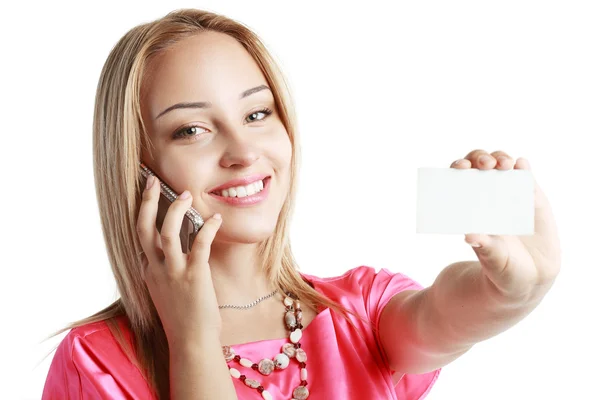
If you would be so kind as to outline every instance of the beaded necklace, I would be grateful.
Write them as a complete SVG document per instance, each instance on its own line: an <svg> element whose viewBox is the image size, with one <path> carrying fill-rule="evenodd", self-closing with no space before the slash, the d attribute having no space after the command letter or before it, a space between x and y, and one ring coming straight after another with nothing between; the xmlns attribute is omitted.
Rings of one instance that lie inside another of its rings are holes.
<svg viewBox="0 0 600 400"><path fill-rule="evenodd" d="M223 354L228 365L230 374L233 378L239 379L249 387L257 390L262 396L264 400L273 400L272 395L256 380L248 378L237 369L228 364L233 361L239 363L242 367L254 369L266 376L270 375L273 371L282 370L288 367L291 358L295 358L299 362L300 372L300 385L294 389L292 400L303 400L307 399L309 395L307 379L308 376L306 366L307 356L305 351L301 347L300 341L302 337L302 312L300 303L297 297L288 292L283 302L285 307L284 320L286 328L290 331L289 338L290 343L285 343L282 347L281 352L272 359L264 358L259 363L255 363L250 360L235 354L234 350L229 346L222 346Z"/></svg>

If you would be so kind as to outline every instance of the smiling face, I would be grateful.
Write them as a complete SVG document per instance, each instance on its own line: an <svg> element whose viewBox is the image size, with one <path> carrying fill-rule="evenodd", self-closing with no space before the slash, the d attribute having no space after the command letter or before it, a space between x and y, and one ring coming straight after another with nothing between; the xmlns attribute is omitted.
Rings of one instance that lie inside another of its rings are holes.
<svg viewBox="0 0 600 400"><path fill-rule="evenodd" d="M233 37L214 32L204 32L181 41L153 59L143 79L141 100L142 116L147 133L154 145L153 158L145 151L141 159L178 193L189 190L193 197L193 206L205 219L218 211L223 217L223 223L214 241L251 243L267 239L273 232L281 209L289 190L292 149L288 134L277 112L273 95L264 76L253 58ZM248 190L259 192L249 196Z"/></svg>

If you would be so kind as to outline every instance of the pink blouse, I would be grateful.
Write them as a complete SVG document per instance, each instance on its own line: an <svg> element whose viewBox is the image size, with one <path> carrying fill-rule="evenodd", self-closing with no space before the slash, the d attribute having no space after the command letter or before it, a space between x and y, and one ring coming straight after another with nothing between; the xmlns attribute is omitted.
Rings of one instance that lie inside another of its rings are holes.
<svg viewBox="0 0 600 400"><path fill-rule="evenodd" d="M352 320L366 340L341 316L327 308L318 313L303 331L301 343L307 354L308 386L310 400L353 399L391 399L414 400L424 399L439 376L441 369L423 374L396 374L390 370L378 338L365 323L352 316ZM110 332L105 322L98 322L72 329L61 342L53 358L43 392L42 400L89 399L153 399L146 382L137 368L130 363ZM393 295L405 290L422 289L421 285L401 273L393 273L384 268L377 273L372 267L360 266L336 277L322 278L302 273L303 277L319 292L349 308L377 326L383 309ZM296 360L291 360L290 365L267 376L248 368L237 366L247 377L258 380L272 395L274 400L291 399L293 390L300 384L300 369ZM264 358L272 358L289 339L273 339L231 346L237 354L256 362ZM258 391L248 387L238 379L232 378L239 399L263 399ZM123 315L118 322L126 330ZM127 331L126 339L131 343L131 333ZM399 326L398 335L403 333Z"/></svg>

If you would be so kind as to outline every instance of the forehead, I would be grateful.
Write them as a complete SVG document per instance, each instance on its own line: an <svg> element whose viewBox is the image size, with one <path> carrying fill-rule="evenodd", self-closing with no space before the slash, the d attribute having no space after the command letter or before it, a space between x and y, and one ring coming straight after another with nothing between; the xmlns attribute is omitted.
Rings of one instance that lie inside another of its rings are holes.
<svg viewBox="0 0 600 400"><path fill-rule="evenodd" d="M147 111L153 116L172 104L184 101L209 101L216 104L223 103L237 104L241 92L261 84L266 84L266 80L256 62L237 40L225 34L214 32L204 32L184 39L153 59L143 78L143 102Z"/></svg>

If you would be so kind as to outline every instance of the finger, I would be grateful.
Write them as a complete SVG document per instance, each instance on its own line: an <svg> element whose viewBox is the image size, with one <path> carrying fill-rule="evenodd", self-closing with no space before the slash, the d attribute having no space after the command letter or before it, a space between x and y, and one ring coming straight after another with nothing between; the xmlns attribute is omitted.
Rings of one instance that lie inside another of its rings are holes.
<svg viewBox="0 0 600 400"><path fill-rule="evenodd" d="M186 258L182 250L180 235L183 219L187 210L191 207L193 199L189 191L185 190L169 207L165 216L163 224L161 228L160 237L163 250L168 267L173 272L184 269L186 264L185 260Z"/></svg>
<svg viewBox="0 0 600 400"><path fill-rule="evenodd" d="M136 226L137 233L144 253L150 264L159 263L162 257L157 253L156 243L158 239L158 232L156 228L156 220L158 204L158 199L160 191L156 178L152 177L154 182L150 188L145 188L142 194L142 198Z"/></svg>
<svg viewBox="0 0 600 400"><path fill-rule="evenodd" d="M148 264L148 259L144 252L143 251L140 255L141 261L141 266L140 270L141 276L143 281L146 282L147 272L148 267L149 263Z"/></svg>
<svg viewBox="0 0 600 400"><path fill-rule="evenodd" d="M531 166L529 162L529 161L524 158L518 158L516 161L514 169L520 169L531 170Z"/></svg>
<svg viewBox="0 0 600 400"><path fill-rule="evenodd" d="M497 160L493 157L487 152L484 150L478 149L472 151L464 157L469 160L473 168L481 169L486 170L495 168L497 164Z"/></svg>
<svg viewBox="0 0 600 400"><path fill-rule="evenodd" d="M547 206L547 199L544 193L537 183L535 176L533 176L535 192L534 199L535 199L536 219L536 226L535 231L537 232L541 230L539 223L543 223L545 217L538 216L538 210L542 210L545 204ZM532 171L531 165L528 160L522 157L517 159L515 165L514 169L527 170Z"/></svg>
<svg viewBox="0 0 600 400"><path fill-rule="evenodd" d="M511 157L506 153L502 151L496 151L489 154L495 158L496 158L497 162L496 169L503 170L509 170L514 168L515 162L512 157Z"/></svg>
<svg viewBox="0 0 600 400"><path fill-rule="evenodd" d="M477 256L481 264L491 273L496 275L500 275L507 265L509 260L509 252L506 242L498 235L474 234L465 234L465 242L471 245Z"/></svg>
<svg viewBox="0 0 600 400"><path fill-rule="evenodd" d="M196 236L190 252L189 261L190 265L196 265L196 263L208 263L210 255L210 250L216 234L222 223L221 215L217 213L207 220Z"/></svg>
<svg viewBox="0 0 600 400"><path fill-rule="evenodd" d="M463 159L458 159L451 164L450 168L463 169L467 169L471 168L471 163L469 160Z"/></svg>

